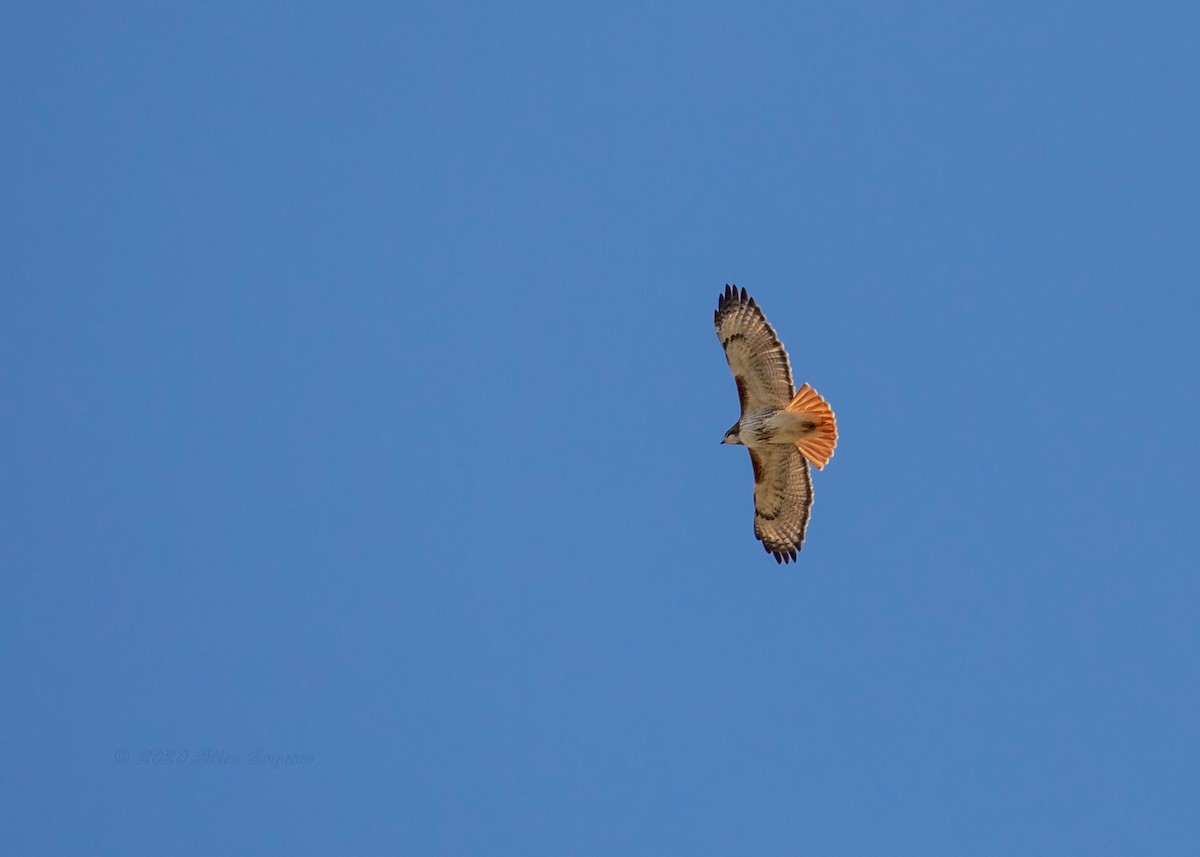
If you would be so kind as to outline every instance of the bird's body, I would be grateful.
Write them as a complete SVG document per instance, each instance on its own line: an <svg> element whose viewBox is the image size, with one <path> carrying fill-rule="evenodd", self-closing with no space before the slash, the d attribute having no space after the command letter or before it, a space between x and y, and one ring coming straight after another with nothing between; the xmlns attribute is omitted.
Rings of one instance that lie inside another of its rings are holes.
<svg viewBox="0 0 1200 857"><path fill-rule="evenodd" d="M770 444L793 444L802 438L812 434L815 429L815 423L808 415L791 413L785 409L775 409L763 408L746 413L735 426L736 432L723 442L730 443L739 443L751 449L760 448Z"/></svg>
<svg viewBox="0 0 1200 857"><path fill-rule="evenodd" d="M794 561L802 545L812 504L812 491L809 461L821 470L833 455L837 440L836 419L827 402L807 384L795 391L787 353L757 304L746 292L727 285L715 315L716 329L737 385L742 413L737 423L727 431L721 443L744 445L749 451L755 479L755 535L779 562Z"/></svg>

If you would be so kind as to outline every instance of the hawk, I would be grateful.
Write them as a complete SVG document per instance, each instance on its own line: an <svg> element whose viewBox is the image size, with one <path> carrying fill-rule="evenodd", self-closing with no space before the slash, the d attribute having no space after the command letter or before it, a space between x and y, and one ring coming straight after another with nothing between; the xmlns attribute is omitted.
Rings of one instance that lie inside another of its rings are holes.
<svg viewBox="0 0 1200 857"><path fill-rule="evenodd" d="M834 413L823 397L806 384L795 390L787 352L756 302L745 291L727 284L715 312L715 328L736 382L741 408L739 420L726 433L721 443L743 445L748 449L754 474L755 536L780 564L796 560L803 542L813 500L809 463L822 470L833 455L838 436Z"/></svg>

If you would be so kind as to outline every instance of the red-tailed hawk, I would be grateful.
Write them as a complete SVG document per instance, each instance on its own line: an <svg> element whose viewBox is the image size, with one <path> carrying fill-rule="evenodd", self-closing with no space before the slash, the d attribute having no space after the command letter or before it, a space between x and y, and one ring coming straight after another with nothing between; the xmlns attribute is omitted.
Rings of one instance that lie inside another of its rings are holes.
<svg viewBox="0 0 1200 857"><path fill-rule="evenodd" d="M834 453L837 440L836 417L825 399L806 384L795 390L788 355L759 307L745 290L727 285L715 313L715 327L737 385L741 408L740 420L725 434L722 443L746 445L754 472L755 535L780 564L795 560L803 542L813 500L809 462L822 470Z"/></svg>

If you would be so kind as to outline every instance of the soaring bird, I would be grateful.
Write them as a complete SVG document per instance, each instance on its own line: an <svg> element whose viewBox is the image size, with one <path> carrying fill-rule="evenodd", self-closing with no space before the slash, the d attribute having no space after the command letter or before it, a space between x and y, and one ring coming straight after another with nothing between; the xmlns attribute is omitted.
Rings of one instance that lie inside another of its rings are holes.
<svg viewBox="0 0 1200 857"><path fill-rule="evenodd" d="M756 302L742 289L727 285L715 312L715 328L736 381L742 416L725 434L722 443L743 445L748 449L754 474L755 536L780 564L796 560L803 542L813 500L809 463L822 470L833 455L838 438L834 413L823 397L806 384L795 390L787 352Z"/></svg>

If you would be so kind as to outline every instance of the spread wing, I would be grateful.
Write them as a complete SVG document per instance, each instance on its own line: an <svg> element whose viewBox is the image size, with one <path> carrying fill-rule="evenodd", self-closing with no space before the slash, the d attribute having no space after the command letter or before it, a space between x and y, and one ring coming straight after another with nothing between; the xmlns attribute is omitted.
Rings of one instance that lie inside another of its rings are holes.
<svg viewBox="0 0 1200 857"><path fill-rule="evenodd" d="M793 444L780 444L749 450L755 478L755 535L780 564L795 560L803 542L813 500L809 466L804 456Z"/></svg>
<svg viewBox="0 0 1200 857"><path fill-rule="evenodd" d="M761 310L745 290L726 285L725 293L720 296L715 314L715 327L737 384L743 417L747 411L762 408L783 408L790 402L795 392L789 361L786 351Z"/></svg>

